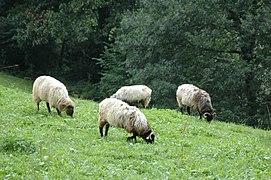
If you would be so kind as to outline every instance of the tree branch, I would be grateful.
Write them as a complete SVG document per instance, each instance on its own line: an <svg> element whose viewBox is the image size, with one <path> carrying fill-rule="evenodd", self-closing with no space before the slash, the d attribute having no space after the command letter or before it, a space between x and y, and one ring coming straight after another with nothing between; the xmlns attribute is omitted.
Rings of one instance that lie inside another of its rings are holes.
<svg viewBox="0 0 271 180"><path fill-rule="evenodd" d="M241 54L241 51L235 50L222 50L210 48L201 48L202 50L211 52L224 53L237 54Z"/></svg>

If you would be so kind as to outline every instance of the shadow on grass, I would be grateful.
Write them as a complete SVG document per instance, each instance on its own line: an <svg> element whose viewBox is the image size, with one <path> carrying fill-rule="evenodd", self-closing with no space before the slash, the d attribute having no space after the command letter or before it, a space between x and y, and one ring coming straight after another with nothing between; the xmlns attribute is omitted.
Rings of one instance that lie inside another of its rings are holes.
<svg viewBox="0 0 271 180"><path fill-rule="evenodd" d="M31 154L35 152L36 150L34 143L30 139L26 139L12 136L7 136L9 137L6 137L2 140L1 145L0 151L3 152L14 154L16 153L27 154Z"/></svg>

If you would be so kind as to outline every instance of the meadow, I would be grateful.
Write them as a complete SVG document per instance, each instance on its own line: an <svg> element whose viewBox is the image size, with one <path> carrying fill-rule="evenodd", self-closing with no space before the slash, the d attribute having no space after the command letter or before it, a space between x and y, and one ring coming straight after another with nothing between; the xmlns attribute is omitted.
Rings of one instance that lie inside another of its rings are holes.
<svg viewBox="0 0 271 180"><path fill-rule="evenodd" d="M125 141L129 134L122 129L110 127L108 136L101 138L99 134L97 121L98 117L98 103L90 100L79 99L72 97L76 105L75 113L72 118L62 112L62 117L58 116L56 110L52 108L52 114L48 113L45 103L41 103L39 112L31 97L32 81L14 77L0 72L0 179L236 179L271 179L271 132L236 124L220 122L216 119L210 123L195 116L183 115L175 110L150 108L141 110L146 116L155 133L156 137L154 144L148 144L139 138L137 143Z"/></svg>

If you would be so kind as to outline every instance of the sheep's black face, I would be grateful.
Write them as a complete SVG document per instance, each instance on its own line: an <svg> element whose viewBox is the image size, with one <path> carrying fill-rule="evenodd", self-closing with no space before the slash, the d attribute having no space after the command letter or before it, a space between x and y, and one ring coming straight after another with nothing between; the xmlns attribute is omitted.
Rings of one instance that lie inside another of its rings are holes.
<svg viewBox="0 0 271 180"><path fill-rule="evenodd" d="M213 118L213 116L211 115L207 116L206 119L207 121L211 121Z"/></svg>
<svg viewBox="0 0 271 180"><path fill-rule="evenodd" d="M66 114L72 117L72 116L74 112L74 108L72 106L68 106L66 110Z"/></svg>
<svg viewBox="0 0 271 180"><path fill-rule="evenodd" d="M155 136L152 131L146 138L143 138L146 142L151 144L154 143Z"/></svg>
<svg viewBox="0 0 271 180"><path fill-rule="evenodd" d="M212 119L214 118L215 113L211 113L207 112L203 114L204 118L209 122L213 120Z"/></svg>

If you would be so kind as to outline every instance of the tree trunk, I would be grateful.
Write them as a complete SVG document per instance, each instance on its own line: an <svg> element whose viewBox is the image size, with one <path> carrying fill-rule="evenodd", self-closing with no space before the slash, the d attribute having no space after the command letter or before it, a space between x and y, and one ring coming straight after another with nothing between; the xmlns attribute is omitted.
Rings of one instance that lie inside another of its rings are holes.
<svg viewBox="0 0 271 180"><path fill-rule="evenodd" d="M257 123L255 116L257 113L257 100L256 102L257 96L257 89L259 88L256 82L257 82L256 75L256 70L257 66L255 49L256 47L256 30L253 30L241 29L241 41L240 45L241 53L241 59L246 62L247 66L247 69L245 81L245 88L244 90L247 101L247 115L249 116L247 121L247 125L255 126ZM254 0L251 7L250 12L250 14L254 17L256 17L257 4L257 0ZM255 24L255 22L252 23Z"/></svg>
<svg viewBox="0 0 271 180"><path fill-rule="evenodd" d="M247 27L244 27L243 22L251 20L249 16L256 17L257 13L258 4L257 0L254 0L251 5L248 11L245 11L241 9L238 11L233 11L232 9L228 9L228 19L231 19L233 22L233 26L239 35L239 40L238 42L240 50L240 59L246 63L244 68L245 72L245 82L243 91L241 92L246 101L246 104L244 104L248 118L246 123L253 126L257 124L255 116L257 113L257 106L256 102L257 94L257 88L259 88L257 84L256 75L255 69L257 68L256 61L255 46L256 48L256 24L255 28L247 29ZM254 25L256 20L252 20L253 21Z"/></svg>

